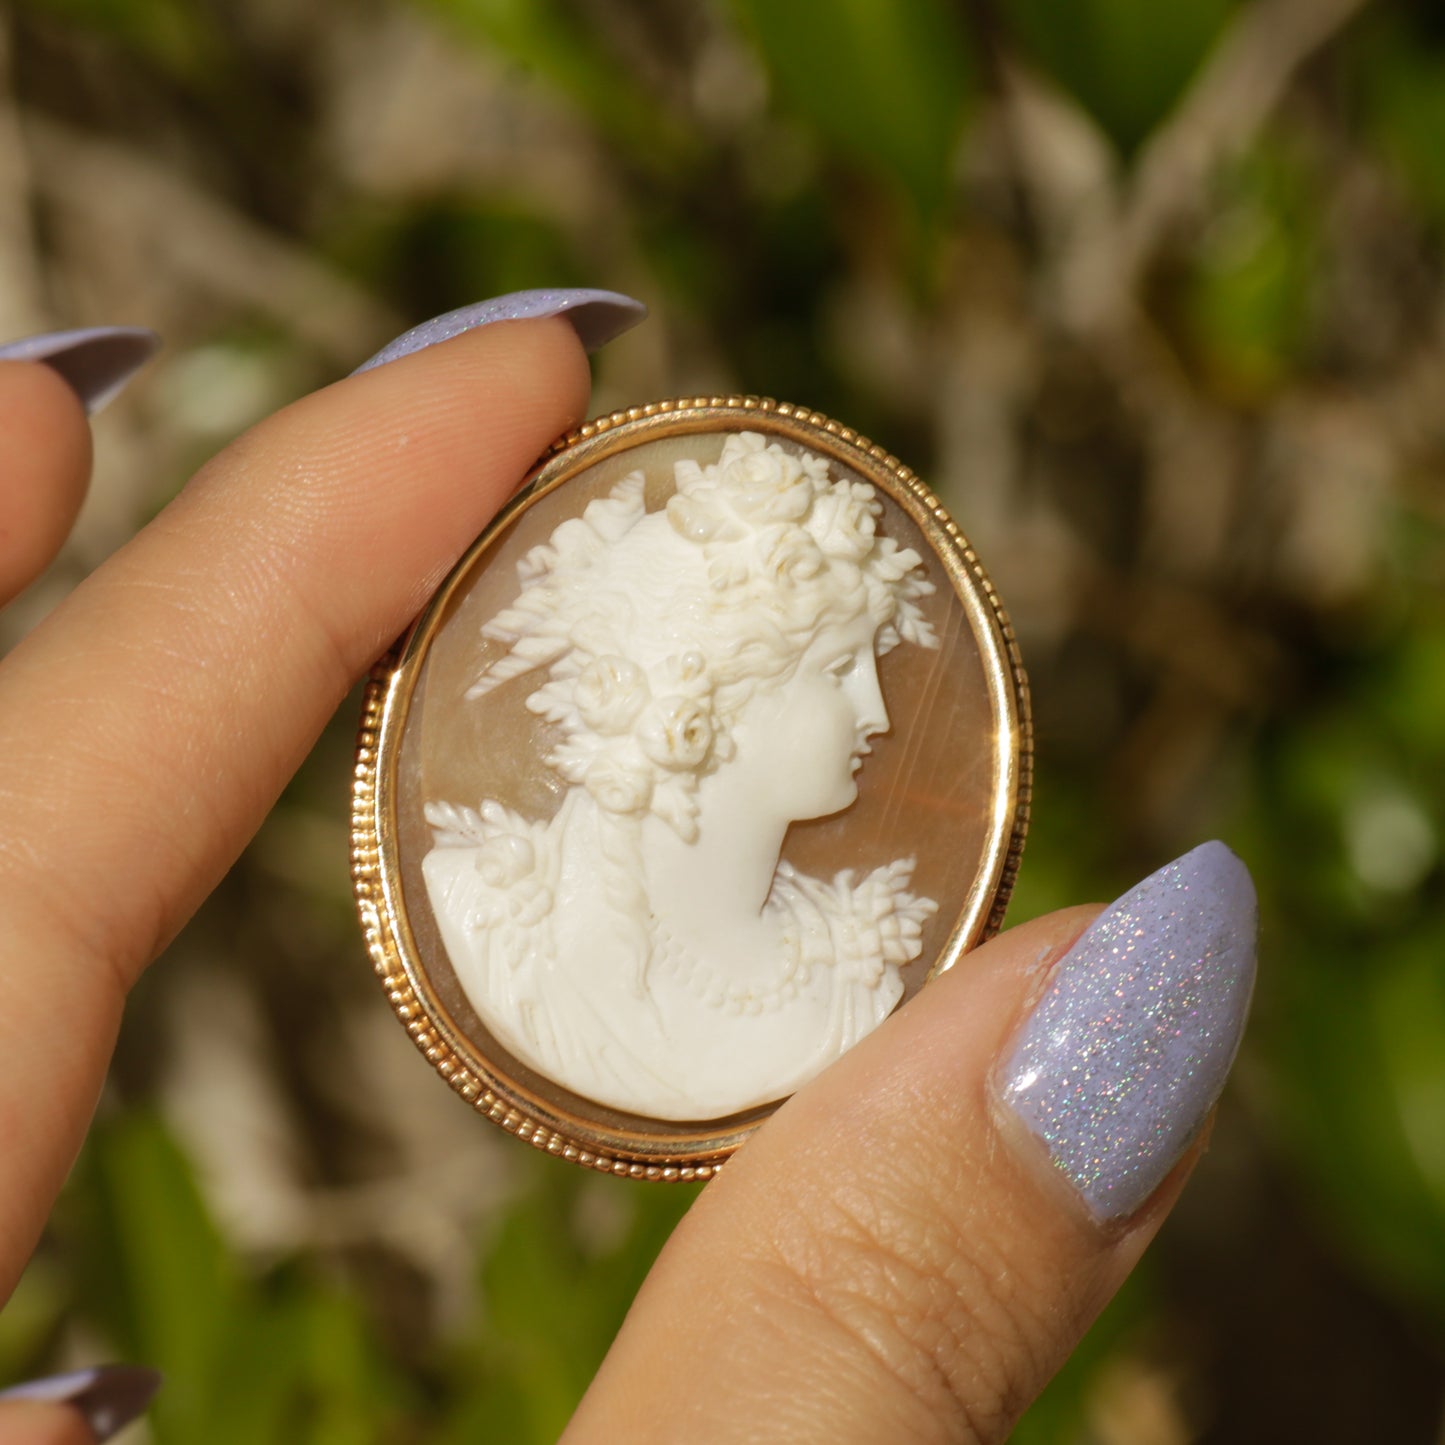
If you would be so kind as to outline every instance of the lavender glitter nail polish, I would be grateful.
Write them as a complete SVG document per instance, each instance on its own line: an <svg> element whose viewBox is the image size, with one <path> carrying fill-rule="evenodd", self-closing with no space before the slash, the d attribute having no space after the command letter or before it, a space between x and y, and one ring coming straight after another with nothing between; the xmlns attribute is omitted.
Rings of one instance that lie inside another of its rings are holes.
<svg viewBox="0 0 1445 1445"><path fill-rule="evenodd" d="M1143 1204L1177 1161L1218 1099L1243 1031L1255 975L1256 898L1247 869L1225 845L1213 841L1198 848L1147 878L1100 915L1056 967L1046 993L1024 1026L1002 1071L1001 1098L1046 1145L1052 1158L1099 1219L1123 1218Z"/></svg>
<svg viewBox="0 0 1445 1445"><path fill-rule="evenodd" d="M511 293L461 308L424 322L397 337L352 374L363 372L475 329L501 321L538 318L561 315L573 326L587 351L594 351L644 319L648 311L641 302L617 292L580 288L549 288Z"/></svg>

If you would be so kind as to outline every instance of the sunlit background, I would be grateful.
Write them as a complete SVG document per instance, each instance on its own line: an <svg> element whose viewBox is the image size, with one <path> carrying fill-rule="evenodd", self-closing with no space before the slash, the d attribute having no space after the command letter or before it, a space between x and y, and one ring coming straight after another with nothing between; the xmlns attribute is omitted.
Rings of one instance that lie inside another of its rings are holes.
<svg viewBox="0 0 1445 1445"><path fill-rule="evenodd" d="M0 14L0 338L62 325L146 322L166 335L166 352L99 421L97 483L70 550L7 618L13 638L176 492L193 467L260 415L346 372L398 330L436 312L522 286L596 284L645 298L653 318L598 356L595 410L695 392L757 392L818 408L878 440L933 482L980 550L1015 617L1034 685L1040 759L1035 818L1012 919L1116 892L1205 837L1226 838L1254 869L1263 900L1262 974L1254 1022L1206 1160L1146 1264L1015 1437L1054 1445L1445 1440L1445 147L1445 11L1433 0L715 0L12 0ZM346 882L351 711L341 715L232 876L136 993L96 1131L38 1257L0 1321L0 1380L116 1357L159 1365L169 1378L148 1425L155 1445L551 1441L584 1387L688 1191L603 1179L535 1154L472 1115L416 1055L368 972Z"/></svg>

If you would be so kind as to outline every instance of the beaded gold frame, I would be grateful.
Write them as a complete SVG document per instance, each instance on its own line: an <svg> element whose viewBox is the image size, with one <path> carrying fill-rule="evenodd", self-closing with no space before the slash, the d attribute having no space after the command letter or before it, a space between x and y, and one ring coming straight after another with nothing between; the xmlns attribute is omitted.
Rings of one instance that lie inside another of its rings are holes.
<svg viewBox="0 0 1445 1445"><path fill-rule="evenodd" d="M986 846L956 923L929 970L930 979L954 965L968 949L999 930L1016 875L1027 827L1032 785L1032 740L1028 688L1010 621L973 548L928 487L909 469L858 433L816 412L763 398L729 396L669 400L620 411L587 423L549 447L520 491L471 549L406 636L377 663L365 692L352 793L352 875L367 950L394 1012L425 1057L460 1096L492 1121L539 1149L601 1172L647 1180L706 1180L770 1113L773 1106L733 1119L689 1125L642 1120L591 1106L562 1089L523 1083L486 1043L461 1029L433 988L412 937L396 859L396 753L420 667L451 595L463 584L478 559L533 503L601 459L658 437L754 429L822 455L853 470L896 503L922 532L972 625L993 715L994 774Z"/></svg>

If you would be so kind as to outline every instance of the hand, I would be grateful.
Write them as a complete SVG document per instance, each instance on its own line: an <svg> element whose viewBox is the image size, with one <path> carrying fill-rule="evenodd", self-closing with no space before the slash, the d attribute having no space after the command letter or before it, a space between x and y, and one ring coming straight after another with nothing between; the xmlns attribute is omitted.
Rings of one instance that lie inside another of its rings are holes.
<svg viewBox="0 0 1445 1445"><path fill-rule="evenodd" d="M1241 865L1211 844L1143 884L1087 933L1091 912L1072 909L1010 932L977 951L787 1104L708 1188L662 1256L569 1433L573 1440L999 1440L1128 1272L1182 1187L1241 1030L1253 972L1253 896ZM355 678L402 629L549 441L584 415L593 310L493 327L485 323L539 309L475 310L466 332L424 330L381 355L386 362L289 406L218 455L160 517L92 577L0 665L0 788L7 824L0 864L7 947L0 959L0 1114L9 1165L0 1205L0 1283L12 1288L82 1138L111 1051L125 992L235 858ZM0 362L0 436L23 438L4 460L19 522L0 539L0 573L13 589L52 553L72 518L90 456L81 405L53 367Z"/></svg>

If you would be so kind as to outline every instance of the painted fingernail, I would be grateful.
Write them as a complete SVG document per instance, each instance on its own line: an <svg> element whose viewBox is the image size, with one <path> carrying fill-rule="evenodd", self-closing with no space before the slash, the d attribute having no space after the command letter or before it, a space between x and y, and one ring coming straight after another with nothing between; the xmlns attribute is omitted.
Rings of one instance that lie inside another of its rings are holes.
<svg viewBox="0 0 1445 1445"><path fill-rule="evenodd" d="M107 1365L34 1380L0 1391L0 1400L26 1400L65 1404L79 1411L99 1443L108 1440L143 1413L162 1383L162 1375L153 1369L127 1365Z"/></svg>
<svg viewBox="0 0 1445 1445"><path fill-rule="evenodd" d="M1101 914L1056 967L1043 998L1025 1023L1001 1074L1001 1098L1045 1144L1054 1162L1100 1220L1124 1218L1145 1202L1184 1152L1218 1099L1242 1035L1254 983L1257 916L1255 891L1247 869L1225 845L1211 841L1152 874Z"/></svg>
<svg viewBox="0 0 1445 1445"><path fill-rule="evenodd" d="M647 308L643 303L620 293L604 290L559 288L514 292L456 310L422 323L399 336L352 373L361 373L469 331L500 321L561 316L570 321L587 351L594 351L646 318Z"/></svg>
<svg viewBox="0 0 1445 1445"><path fill-rule="evenodd" d="M43 334L0 345L0 360L39 361L56 370L78 395L88 414L93 415L111 401L160 346L160 336L145 328L112 326L78 329Z"/></svg>

